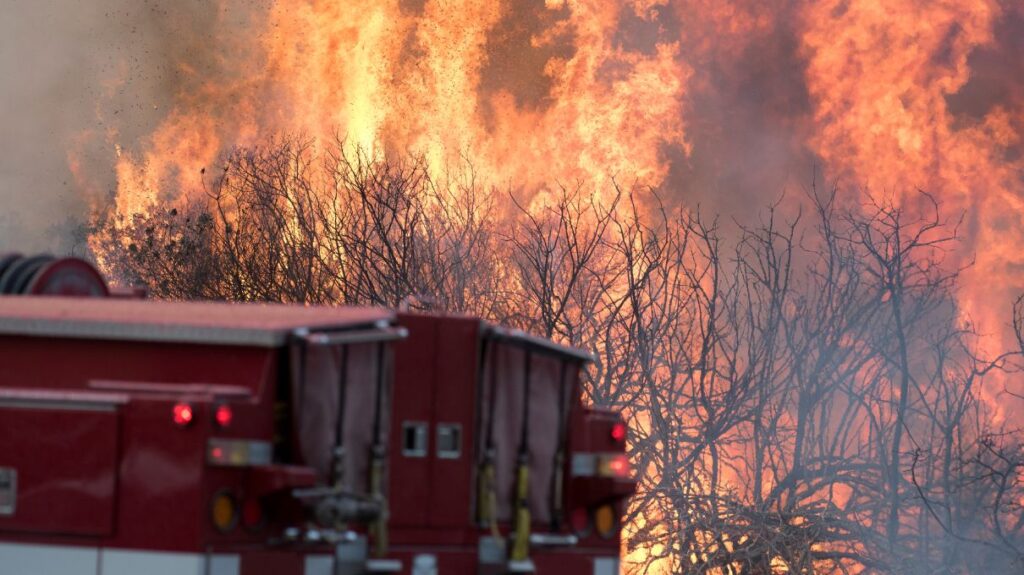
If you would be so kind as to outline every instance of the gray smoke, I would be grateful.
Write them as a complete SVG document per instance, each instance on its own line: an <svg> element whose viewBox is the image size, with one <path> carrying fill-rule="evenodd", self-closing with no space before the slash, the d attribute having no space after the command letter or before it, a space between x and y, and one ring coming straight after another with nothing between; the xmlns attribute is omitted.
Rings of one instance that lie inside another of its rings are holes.
<svg viewBox="0 0 1024 575"><path fill-rule="evenodd" d="M0 251L80 251L83 224L88 220L89 205L96 195L107 195L114 184L115 139L131 142L154 130L184 79L176 62L189 61L199 73L203 73L203 38L210 35L218 17L218 4L202 0L4 0L0 20ZM69 153L78 154L87 185L74 179L69 163Z"/></svg>

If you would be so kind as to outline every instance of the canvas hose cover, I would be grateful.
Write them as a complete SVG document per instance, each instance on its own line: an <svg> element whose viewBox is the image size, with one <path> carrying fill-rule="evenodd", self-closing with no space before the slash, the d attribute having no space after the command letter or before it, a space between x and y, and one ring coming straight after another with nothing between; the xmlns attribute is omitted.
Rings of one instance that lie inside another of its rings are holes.
<svg viewBox="0 0 1024 575"><path fill-rule="evenodd" d="M524 410L525 360L526 349L500 342L491 342L487 363L495 362L485 368L483 410L482 430L490 429L493 434L491 441L495 452L494 459L498 520L507 521L512 519L515 501L515 486ZM529 414L527 446L530 471L529 478L529 507L533 521L551 522L551 504L555 457L561 434L559 410L563 410L563 417L567 417L569 387L576 377L577 366L572 365L570 369L563 369L564 358L533 352L530 359L530 378L528 404ZM493 422L486 421L492 414Z"/></svg>
<svg viewBox="0 0 1024 575"><path fill-rule="evenodd" d="M340 426L342 444L346 451L342 484L347 489L357 493L367 493L372 449L375 443L375 431L380 434L380 439L386 446L388 422L387 416L390 412L387 373L378 398L378 355L380 343L366 343L328 346L310 345L300 341L292 344L290 351L294 423L301 462L314 469L322 483L327 484L332 480L332 453ZM347 365L343 397L340 384L342 364ZM339 402L344 399L343 418L338 418ZM384 354L383 369L388 370L388 354ZM378 399L380 403L380 420L376 418ZM305 376L301 373L305 354Z"/></svg>

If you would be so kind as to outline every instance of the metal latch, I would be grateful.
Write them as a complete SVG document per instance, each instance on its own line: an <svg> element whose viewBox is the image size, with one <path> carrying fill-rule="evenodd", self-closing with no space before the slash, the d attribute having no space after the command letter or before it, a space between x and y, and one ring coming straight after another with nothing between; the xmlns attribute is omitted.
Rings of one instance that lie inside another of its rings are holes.
<svg viewBox="0 0 1024 575"><path fill-rule="evenodd" d="M17 469L6 467L0 467L0 516L13 516L16 508L17 490Z"/></svg>
<svg viewBox="0 0 1024 575"><path fill-rule="evenodd" d="M437 457L441 459L458 459L461 455L461 424L455 423L439 423L436 428L437 434L436 445L437 453Z"/></svg>
<svg viewBox="0 0 1024 575"><path fill-rule="evenodd" d="M428 453L428 423L419 421L404 421L402 424L402 455L406 457L426 457Z"/></svg>

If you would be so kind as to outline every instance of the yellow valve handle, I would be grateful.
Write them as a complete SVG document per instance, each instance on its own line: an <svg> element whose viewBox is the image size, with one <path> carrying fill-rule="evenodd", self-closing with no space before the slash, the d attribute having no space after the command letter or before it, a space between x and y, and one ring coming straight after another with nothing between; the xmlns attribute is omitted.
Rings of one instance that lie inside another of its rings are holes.
<svg viewBox="0 0 1024 575"><path fill-rule="evenodd" d="M529 542L531 517L528 504L529 482L529 467L521 464L518 469L516 494L517 504L514 541L510 559L514 561L525 561L529 555Z"/></svg>
<svg viewBox="0 0 1024 575"><path fill-rule="evenodd" d="M492 537L497 540L501 539L497 518L497 495L495 489L495 470L492 463L487 463L481 471L478 485L479 517L480 524L485 524L489 527Z"/></svg>

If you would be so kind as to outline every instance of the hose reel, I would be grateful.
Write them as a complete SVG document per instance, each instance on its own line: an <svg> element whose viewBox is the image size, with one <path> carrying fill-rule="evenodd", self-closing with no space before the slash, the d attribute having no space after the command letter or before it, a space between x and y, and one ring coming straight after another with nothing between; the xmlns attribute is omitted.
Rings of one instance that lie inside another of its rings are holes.
<svg viewBox="0 0 1024 575"><path fill-rule="evenodd" d="M88 262L79 258L71 257L60 258L47 254L28 256L17 253L0 253L0 295L42 295L104 297L109 296L109 289L102 275Z"/></svg>

